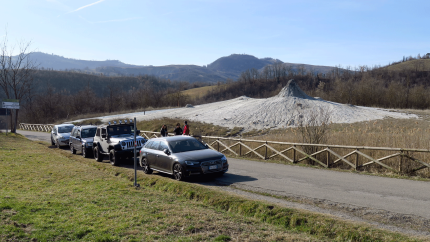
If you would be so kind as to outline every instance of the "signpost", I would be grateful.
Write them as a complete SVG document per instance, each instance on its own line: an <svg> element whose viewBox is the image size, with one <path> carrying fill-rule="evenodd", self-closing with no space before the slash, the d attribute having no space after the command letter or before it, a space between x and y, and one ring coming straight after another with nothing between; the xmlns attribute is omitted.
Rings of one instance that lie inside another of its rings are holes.
<svg viewBox="0 0 430 242"><path fill-rule="evenodd" d="M19 100L15 99L3 99L2 104L2 108L6 109L6 134L7 136L8 126L8 114L7 116L8 109L19 109Z"/></svg>

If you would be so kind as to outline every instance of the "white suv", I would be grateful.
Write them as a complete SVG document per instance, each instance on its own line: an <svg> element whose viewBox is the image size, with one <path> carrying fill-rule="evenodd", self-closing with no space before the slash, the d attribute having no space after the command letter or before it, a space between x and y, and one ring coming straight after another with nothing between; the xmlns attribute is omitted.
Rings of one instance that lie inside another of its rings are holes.
<svg viewBox="0 0 430 242"><path fill-rule="evenodd" d="M61 124L59 125L55 125L51 132L51 145L55 145L59 148L62 146L68 146L69 144L69 138L72 130L74 126L73 124Z"/></svg>

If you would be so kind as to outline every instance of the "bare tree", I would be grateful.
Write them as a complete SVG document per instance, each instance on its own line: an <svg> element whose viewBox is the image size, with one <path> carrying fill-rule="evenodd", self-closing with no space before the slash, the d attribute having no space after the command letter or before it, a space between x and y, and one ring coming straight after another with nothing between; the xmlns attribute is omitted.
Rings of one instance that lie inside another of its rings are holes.
<svg viewBox="0 0 430 242"><path fill-rule="evenodd" d="M298 124L298 129L302 137L303 143L314 144L319 144L327 142L329 131L329 121L330 123L331 112L327 110L320 108L316 108L318 109L311 110L305 118L302 114ZM304 151L309 154L312 154L318 151L318 147L314 146L304 146ZM311 159L310 162L312 164L314 163Z"/></svg>
<svg viewBox="0 0 430 242"><path fill-rule="evenodd" d="M0 47L0 86L8 99L17 99L22 100L31 93L33 86L33 75L37 68L36 63L29 58L31 53L29 50L31 42L26 43L22 42L18 44L18 52L16 56L13 56L16 48L8 46L7 33ZM11 132L16 133L16 129L19 111L20 110L15 110L15 122L11 119L12 128Z"/></svg>

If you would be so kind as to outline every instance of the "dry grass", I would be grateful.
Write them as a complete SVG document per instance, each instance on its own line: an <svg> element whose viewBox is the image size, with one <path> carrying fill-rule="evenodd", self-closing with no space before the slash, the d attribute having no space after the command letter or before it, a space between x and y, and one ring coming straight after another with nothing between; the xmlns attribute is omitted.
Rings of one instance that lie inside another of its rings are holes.
<svg viewBox="0 0 430 242"><path fill-rule="evenodd" d="M386 67L388 70L395 71L402 71L409 70L416 71L414 70L422 71L426 71L430 70L430 59L417 59L419 60L414 60L403 62L393 65Z"/></svg>
<svg viewBox="0 0 430 242"><path fill-rule="evenodd" d="M189 89L181 92L183 93L181 94L188 95L189 98L193 99L205 96L209 91L217 89L219 86L216 85L217 86L206 86L197 88ZM227 85L225 84L221 85L219 85L222 86Z"/></svg>

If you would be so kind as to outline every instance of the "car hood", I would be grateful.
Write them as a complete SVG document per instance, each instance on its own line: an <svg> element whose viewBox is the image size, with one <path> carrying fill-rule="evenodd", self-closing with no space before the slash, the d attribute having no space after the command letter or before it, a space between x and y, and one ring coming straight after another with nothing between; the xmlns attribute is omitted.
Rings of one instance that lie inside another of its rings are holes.
<svg viewBox="0 0 430 242"><path fill-rule="evenodd" d="M129 134L125 135L119 135L111 136L110 139L111 142L115 143L128 140L133 140L134 138L134 136L132 135L128 135ZM136 140L142 139L144 138L140 136L136 136Z"/></svg>
<svg viewBox="0 0 430 242"><path fill-rule="evenodd" d="M86 138L82 138L82 141L89 142L93 142L94 138L95 137L88 137Z"/></svg>
<svg viewBox="0 0 430 242"><path fill-rule="evenodd" d="M69 138L70 137L70 133L58 133L58 135L60 135L65 138Z"/></svg>
<svg viewBox="0 0 430 242"><path fill-rule="evenodd" d="M178 159L183 161L187 160L192 161L203 161L215 159L219 159L224 156L223 155L223 154L214 150L210 149L205 149L203 150L191 151L179 153L174 153L173 155L177 157Z"/></svg>

